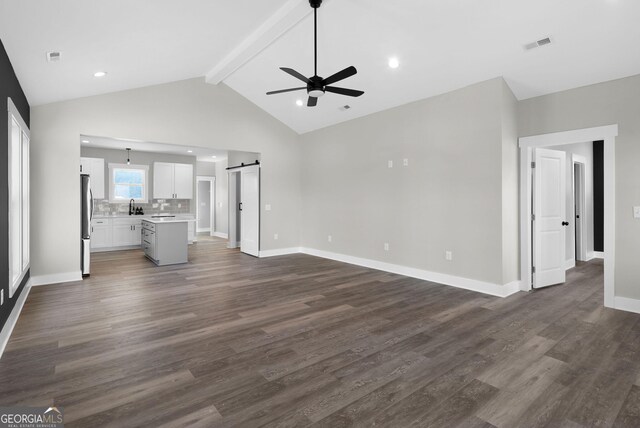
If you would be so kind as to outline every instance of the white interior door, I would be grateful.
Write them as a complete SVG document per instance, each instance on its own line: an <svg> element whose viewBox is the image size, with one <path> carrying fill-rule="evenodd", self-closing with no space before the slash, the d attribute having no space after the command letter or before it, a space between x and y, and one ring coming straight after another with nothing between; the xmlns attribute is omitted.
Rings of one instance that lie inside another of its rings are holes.
<svg viewBox="0 0 640 428"><path fill-rule="evenodd" d="M259 215L260 201L259 197L260 185L260 170L258 165L241 168L241 193L240 197L241 217L241 251L245 253L258 257L259 255Z"/></svg>
<svg viewBox="0 0 640 428"><path fill-rule="evenodd" d="M565 228L568 224L566 217L566 152L544 149L535 149L535 156L533 206L534 213L533 230L533 252L534 256L533 265L535 269L533 276L533 288L539 288L565 282L565 267L566 233Z"/></svg>

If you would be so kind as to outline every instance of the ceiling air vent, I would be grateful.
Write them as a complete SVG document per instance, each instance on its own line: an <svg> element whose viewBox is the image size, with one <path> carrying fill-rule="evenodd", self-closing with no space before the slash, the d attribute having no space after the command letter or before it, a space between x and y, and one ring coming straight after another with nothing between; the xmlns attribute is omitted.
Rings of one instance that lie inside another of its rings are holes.
<svg viewBox="0 0 640 428"><path fill-rule="evenodd" d="M350 109L352 107L349 105L345 105L339 108L341 111L345 111Z"/></svg>
<svg viewBox="0 0 640 428"><path fill-rule="evenodd" d="M548 45L552 43L551 37L547 37L530 43L524 45L524 49L527 50L531 50L540 47Z"/></svg>
<svg viewBox="0 0 640 428"><path fill-rule="evenodd" d="M60 60L61 56L61 52L55 51L50 51L52 52L47 52L46 57L47 55L47 61L50 62L56 62Z"/></svg>

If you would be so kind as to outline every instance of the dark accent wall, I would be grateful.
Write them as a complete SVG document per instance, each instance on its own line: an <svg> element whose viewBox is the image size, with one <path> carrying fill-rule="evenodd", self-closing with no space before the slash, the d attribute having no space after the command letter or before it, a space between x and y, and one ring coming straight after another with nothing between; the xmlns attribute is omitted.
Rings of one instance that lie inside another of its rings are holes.
<svg viewBox="0 0 640 428"><path fill-rule="evenodd" d="M593 164L594 182L594 251L600 252L604 252L604 141L595 141L593 144Z"/></svg>
<svg viewBox="0 0 640 428"><path fill-rule="evenodd" d="M30 106L17 78L1 40L0 41L0 107L2 111L0 118L0 235L0 283L4 292L5 299L4 303L0 308L0 329L2 329L26 283L29 277L28 272L23 282L12 298L9 298L8 247L9 249L8 236L8 137L8 126L7 113L8 109L7 98L11 98L27 125L30 126Z"/></svg>

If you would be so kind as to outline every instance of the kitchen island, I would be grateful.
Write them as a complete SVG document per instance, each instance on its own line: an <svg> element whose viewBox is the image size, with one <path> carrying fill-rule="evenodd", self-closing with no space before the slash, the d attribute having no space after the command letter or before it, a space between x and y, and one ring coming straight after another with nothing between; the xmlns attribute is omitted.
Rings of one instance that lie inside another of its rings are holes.
<svg viewBox="0 0 640 428"><path fill-rule="evenodd" d="M186 263L188 262L188 224L189 220L172 217L147 218L142 220L142 244L146 257L159 266Z"/></svg>

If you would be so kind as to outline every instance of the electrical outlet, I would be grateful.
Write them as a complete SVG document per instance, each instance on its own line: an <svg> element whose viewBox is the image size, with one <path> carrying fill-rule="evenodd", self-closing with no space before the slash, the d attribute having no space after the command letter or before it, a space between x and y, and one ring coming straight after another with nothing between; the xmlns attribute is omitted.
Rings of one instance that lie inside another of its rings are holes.
<svg viewBox="0 0 640 428"><path fill-rule="evenodd" d="M452 261L453 259L453 255L452 251L445 251L445 259L448 261Z"/></svg>
<svg viewBox="0 0 640 428"><path fill-rule="evenodd" d="M393 168L393 162L392 160L388 160L388 168Z"/></svg>
<svg viewBox="0 0 640 428"><path fill-rule="evenodd" d="M332 242L332 236L330 235L328 235L328 242Z"/></svg>
<svg viewBox="0 0 640 428"><path fill-rule="evenodd" d="M265 211L271 211L271 206L270 204L266 204L265 207Z"/></svg>
<svg viewBox="0 0 640 428"><path fill-rule="evenodd" d="M279 236L278 233L275 233L274 236L274 240L278 240Z"/></svg>
<svg viewBox="0 0 640 428"><path fill-rule="evenodd" d="M634 210L634 218L639 219L640 219L640 206L635 206L633 210Z"/></svg>
<svg viewBox="0 0 640 428"><path fill-rule="evenodd" d="M181 208L182 204L180 202L178 205L178 208Z"/></svg>
<svg viewBox="0 0 640 428"><path fill-rule="evenodd" d="M385 251L389 251L389 243L384 243L384 249Z"/></svg>
<svg viewBox="0 0 640 428"><path fill-rule="evenodd" d="M404 160L403 158L403 166L407 167L408 165L409 167L409 159L405 158Z"/></svg>

